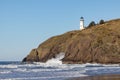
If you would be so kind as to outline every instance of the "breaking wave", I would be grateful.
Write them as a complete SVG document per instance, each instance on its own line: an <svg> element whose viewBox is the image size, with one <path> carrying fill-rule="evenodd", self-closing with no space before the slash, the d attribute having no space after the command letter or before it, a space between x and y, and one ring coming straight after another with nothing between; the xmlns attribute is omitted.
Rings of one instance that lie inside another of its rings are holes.
<svg viewBox="0 0 120 80"><path fill-rule="evenodd" d="M55 56L55 58L53 58L47 61L46 63L34 62L36 64L41 65L45 67L60 67L58 66L63 65L61 59L63 59L65 55L65 53L61 53L63 52L60 53Z"/></svg>
<svg viewBox="0 0 120 80"><path fill-rule="evenodd" d="M10 65L12 64L8 65L0 65L0 68L18 68L18 65L12 65L14 64Z"/></svg>
<svg viewBox="0 0 120 80"><path fill-rule="evenodd" d="M47 61L46 63L36 62L28 64L19 64L21 63L15 64L0 64L0 80L63 80L67 79L69 80L69 78L76 77L81 77L94 75L113 74L120 74L120 65L118 64L113 64L115 65L111 64L108 65L104 64L95 64L97 63L93 64L89 63L83 64L62 64L61 58L62 59L63 59L65 55L64 53L61 53L57 55L56 54L55 58L53 58Z"/></svg>

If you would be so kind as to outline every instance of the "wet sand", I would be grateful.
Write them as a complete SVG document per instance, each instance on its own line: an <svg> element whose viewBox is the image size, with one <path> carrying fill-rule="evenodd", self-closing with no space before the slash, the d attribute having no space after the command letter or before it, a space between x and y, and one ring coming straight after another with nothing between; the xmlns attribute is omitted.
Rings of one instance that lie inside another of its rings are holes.
<svg viewBox="0 0 120 80"><path fill-rule="evenodd" d="M120 80L120 75L102 75L98 76L94 76L86 77L75 78L67 79L68 80Z"/></svg>

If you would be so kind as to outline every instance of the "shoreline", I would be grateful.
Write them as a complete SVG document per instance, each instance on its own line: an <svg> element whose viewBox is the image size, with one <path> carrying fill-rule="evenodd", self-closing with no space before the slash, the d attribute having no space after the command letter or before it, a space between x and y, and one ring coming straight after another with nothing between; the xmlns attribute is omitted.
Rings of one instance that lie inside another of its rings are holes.
<svg viewBox="0 0 120 80"><path fill-rule="evenodd" d="M120 74L113 74L111 75L100 75L94 76L82 77L75 78L67 79L68 80L120 80Z"/></svg>

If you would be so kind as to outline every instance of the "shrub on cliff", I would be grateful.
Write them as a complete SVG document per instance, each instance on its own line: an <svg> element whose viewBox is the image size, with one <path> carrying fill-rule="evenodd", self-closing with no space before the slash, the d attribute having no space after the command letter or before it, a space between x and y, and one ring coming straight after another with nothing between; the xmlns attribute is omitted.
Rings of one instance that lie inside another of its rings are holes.
<svg viewBox="0 0 120 80"><path fill-rule="evenodd" d="M97 24L93 21L87 26L90 27L95 26Z"/></svg>
<svg viewBox="0 0 120 80"><path fill-rule="evenodd" d="M99 23L100 24L104 24L105 23L104 20L101 19Z"/></svg>

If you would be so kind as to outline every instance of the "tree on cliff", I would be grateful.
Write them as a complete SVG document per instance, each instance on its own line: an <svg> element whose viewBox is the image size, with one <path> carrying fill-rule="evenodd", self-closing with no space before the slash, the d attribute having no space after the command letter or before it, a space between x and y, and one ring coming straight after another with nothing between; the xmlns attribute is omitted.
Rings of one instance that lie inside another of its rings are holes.
<svg viewBox="0 0 120 80"><path fill-rule="evenodd" d="M93 21L87 26L90 27L95 26L97 24Z"/></svg>
<svg viewBox="0 0 120 80"><path fill-rule="evenodd" d="M101 19L99 23L100 24L104 24L105 23L104 20Z"/></svg>

